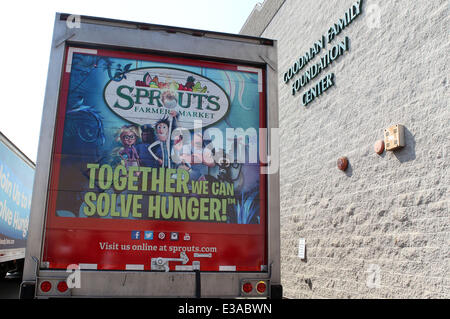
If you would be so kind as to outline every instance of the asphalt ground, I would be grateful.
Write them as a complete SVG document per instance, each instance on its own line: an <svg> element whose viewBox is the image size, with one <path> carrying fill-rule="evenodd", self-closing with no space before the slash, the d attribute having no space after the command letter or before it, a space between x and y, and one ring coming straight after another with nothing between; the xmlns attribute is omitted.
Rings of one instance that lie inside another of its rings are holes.
<svg viewBox="0 0 450 319"><path fill-rule="evenodd" d="M0 278L0 299L19 299L19 294L21 279L6 279L2 278L1 280Z"/></svg>

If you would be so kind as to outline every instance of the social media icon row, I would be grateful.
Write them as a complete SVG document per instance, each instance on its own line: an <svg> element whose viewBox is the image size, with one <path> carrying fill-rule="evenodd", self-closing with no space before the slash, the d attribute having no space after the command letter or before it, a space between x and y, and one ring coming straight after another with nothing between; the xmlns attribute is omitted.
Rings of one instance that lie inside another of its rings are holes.
<svg viewBox="0 0 450 319"><path fill-rule="evenodd" d="M154 232L152 231L144 231L144 240L154 240ZM132 231L131 234L131 239L134 240L140 240L141 238L141 231ZM171 232L170 235L170 240L174 241L178 241L179 239L179 233L177 232ZM164 232L159 232L158 235L158 239L163 241L166 237L166 233ZM191 238L189 234L185 233L183 237L184 242L185 241L189 241Z"/></svg>

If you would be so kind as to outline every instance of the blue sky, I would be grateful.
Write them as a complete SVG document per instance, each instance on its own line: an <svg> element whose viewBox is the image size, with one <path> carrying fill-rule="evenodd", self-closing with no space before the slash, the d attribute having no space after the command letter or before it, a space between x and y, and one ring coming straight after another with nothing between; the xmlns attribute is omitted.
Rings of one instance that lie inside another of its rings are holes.
<svg viewBox="0 0 450 319"><path fill-rule="evenodd" d="M175 26L231 33L238 33L256 4L264 0L150 0L143 1L131 0L122 1L114 0L105 1L101 0L60 0L58 1L3 1L1 5L2 17L0 21L0 32L2 43L0 58L2 62L2 75L0 79L1 88L0 119L0 131L22 150L34 162L36 159L47 73L55 12L60 12Z"/></svg>

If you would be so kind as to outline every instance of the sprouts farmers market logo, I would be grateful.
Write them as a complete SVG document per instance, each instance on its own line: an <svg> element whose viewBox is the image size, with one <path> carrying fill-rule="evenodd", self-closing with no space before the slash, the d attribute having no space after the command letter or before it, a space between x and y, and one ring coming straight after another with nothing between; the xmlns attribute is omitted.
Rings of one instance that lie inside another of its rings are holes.
<svg viewBox="0 0 450 319"><path fill-rule="evenodd" d="M171 111L176 111L179 116L178 120L179 126L188 129L194 129L194 121L201 120L203 128L221 120L228 112L230 105L230 101L225 91L216 83L202 75L174 68L142 68L129 71L120 81L110 80L104 88L104 98L109 108L115 113L128 121L138 125L142 125L158 121L161 117L168 116Z"/></svg>

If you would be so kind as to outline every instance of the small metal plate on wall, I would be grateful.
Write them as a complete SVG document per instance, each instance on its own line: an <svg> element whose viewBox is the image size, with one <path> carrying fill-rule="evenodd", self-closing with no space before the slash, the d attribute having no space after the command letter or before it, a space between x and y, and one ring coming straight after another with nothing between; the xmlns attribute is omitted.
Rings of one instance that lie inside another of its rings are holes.
<svg viewBox="0 0 450 319"><path fill-rule="evenodd" d="M388 151L392 151L405 146L404 130L404 126L400 124L398 124L390 127L384 130L384 137L385 149Z"/></svg>

